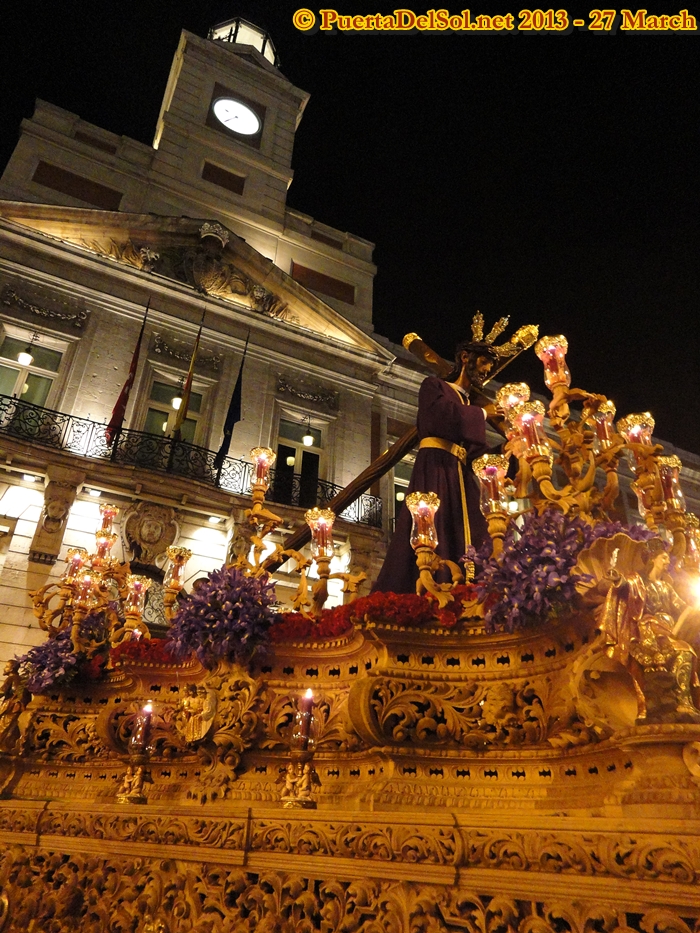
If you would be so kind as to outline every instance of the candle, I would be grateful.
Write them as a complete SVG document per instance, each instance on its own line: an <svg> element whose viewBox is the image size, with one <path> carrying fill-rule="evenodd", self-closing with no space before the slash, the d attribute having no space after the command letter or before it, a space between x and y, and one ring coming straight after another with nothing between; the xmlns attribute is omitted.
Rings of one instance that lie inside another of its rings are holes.
<svg viewBox="0 0 700 933"><path fill-rule="evenodd" d="M110 532L106 532L101 529L96 532L96 555L97 559L102 561L107 559L112 548L117 539L117 534Z"/></svg>
<svg viewBox="0 0 700 933"><path fill-rule="evenodd" d="M571 375L566 363L565 355L568 348L568 342L562 334L556 336L544 337L539 340L535 347L535 352L539 359L543 362L545 371L545 383L550 390L562 385L569 386L571 382Z"/></svg>
<svg viewBox="0 0 700 933"><path fill-rule="evenodd" d="M82 548L72 548L68 550L66 559L67 563L63 578L64 582L71 584L75 582L86 559L88 553Z"/></svg>
<svg viewBox="0 0 700 933"><path fill-rule="evenodd" d="M303 696L298 699L298 729L297 734L302 750L307 750L309 742L314 703L312 690L309 688Z"/></svg>
<svg viewBox="0 0 700 933"><path fill-rule="evenodd" d="M683 462L675 455L658 457L660 478L665 502L669 509L678 512L685 512L687 507L680 483L679 475Z"/></svg>
<svg viewBox="0 0 700 933"><path fill-rule="evenodd" d="M76 606L83 608L89 608L94 605L95 599L93 591L96 582L89 570L81 573L77 581Z"/></svg>
<svg viewBox="0 0 700 933"><path fill-rule="evenodd" d="M655 425L654 417L648 412L630 414L618 421L617 426L619 432L628 444L633 444L652 447L652 435ZM638 468L644 469L645 451L633 453L628 452L628 457L631 468L636 475Z"/></svg>
<svg viewBox="0 0 700 933"><path fill-rule="evenodd" d="M119 511L118 507L112 504L105 504L107 503L99 505L102 523L99 531L109 535L112 531L113 522Z"/></svg>
<svg viewBox="0 0 700 933"><path fill-rule="evenodd" d="M434 492L414 492L407 496L405 501L412 515L412 527L410 540L411 546L415 549L419 547L428 547L434 550L437 546L438 540L434 522L434 516L440 505L440 500Z"/></svg>
<svg viewBox="0 0 700 933"><path fill-rule="evenodd" d="M334 553L332 533L335 516L332 510L326 509L312 508L305 513L305 520L309 526L312 534L311 550L314 557L332 557Z"/></svg>
<svg viewBox="0 0 700 933"><path fill-rule="evenodd" d="M144 752L147 748L150 737L150 731L152 711L153 710L152 703L148 701L137 716L135 723L134 731L131 737L130 743L133 748L139 752Z"/></svg>
<svg viewBox="0 0 700 933"><path fill-rule="evenodd" d="M525 447L524 456L545 456L550 453L549 442L544 431L543 425L545 410L543 405L540 401L536 400L521 403L514 408L512 420L514 428Z"/></svg>
<svg viewBox="0 0 700 933"><path fill-rule="evenodd" d="M612 445L613 433L613 422L616 411L615 404L611 401L607 400L600 405L598 410L593 417L593 424L596 436L596 447L598 451L607 449Z"/></svg>
<svg viewBox="0 0 700 933"><path fill-rule="evenodd" d="M164 586L170 589L174 589L178 591L183 587L187 561L192 557L192 551L184 547L174 546L167 547L166 555L170 562L164 580Z"/></svg>
<svg viewBox="0 0 700 933"><path fill-rule="evenodd" d="M507 497L505 492L504 483L508 465L508 458L500 455L486 454L474 461L472 467L474 472L479 480L481 493L481 512L486 515L496 512L505 512L508 508Z"/></svg>
<svg viewBox="0 0 700 933"><path fill-rule="evenodd" d="M151 580L145 576L139 575L129 574L126 579L128 590L127 595L124 601L124 609L125 613L132 613L141 616L145 606L146 595L151 584Z"/></svg>
<svg viewBox="0 0 700 933"><path fill-rule="evenodd" d="M685 530L686 544L686 552L683 561L683 568L698 572L700 569L700 522L695 514L689 512L686 516L686 526Z"/></svg>
<svg viewBox="0 0 700 933"><path fill-rule="evenodd" d="M269 472L271 467L275 461L276 455L270 448L262 447L256 447L249 452L255 466L255 472L254 483L268 487L270 483L270 477Z"/></svg>
<svg viewBox="0 0 700 933"><path fill-rule="evenodd" d="M530 387L525 383L511 383L502 386L496 395L496 404L504 413L506 418L510 419L513 408L521 403L530 400Z"/></svg>

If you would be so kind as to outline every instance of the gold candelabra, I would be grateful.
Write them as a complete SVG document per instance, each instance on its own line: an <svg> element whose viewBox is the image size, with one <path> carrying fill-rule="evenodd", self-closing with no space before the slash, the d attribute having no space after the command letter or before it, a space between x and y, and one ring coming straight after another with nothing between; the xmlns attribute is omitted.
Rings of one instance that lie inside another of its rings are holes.
<svg viewBox="0 0 700 933"><path fill-rule="evenodd" d="M411 545L414 550L419 574L416 586L416 594L430 593L436 600L440 610L454 600L451 590L454 586L464 581L464 576L456 562L440 558L437 554L438 538L435 526L435 514L440 506L440 500L434 492L422 492L414 491L407 496L405 501L412 517L412 526L410 540ZM436 576L442 569L447 569L451 576L451 583L437 583Z"/></svg>
<svg viewBox="0 0 700 933"><path fill-rule="evenodd" d="M680 559L688 555L685 566L693 572L700 572L700 541L695 517L688 514L680 483L681 462L677 456L662 456L663 447L653 442L654 419L649 412L628 415L614 424L616 411L613 402L603 396L571 387L571 374L566 362L567 342L565 336L541 337L534 350L543 363L545 382L552 395L548 411L540 400L531 400L529 386L523 382L503 385L497 394L496 403L507 424L507 452L518 459L518 471L515 481L515 497L527 501L539 513L551 508L576 513L592 523L609 518L619 491L618 467L621 455L626 452L634 478L632 488L637 496L640 514L653 531L664 529L673 537L673 555ZM498 469L488 456L475 461L473 467L482 487L481 507L487 521L496 557L502 552L503 540L511 518L508 514ZM555 483L555 466L567 479L561 486ZM579 418L572 417L571 406L578 402L582 409ZM603 489L595 481L599 470L606 474ZM550 432L545 429L545 415L548 415Z"/></svg>

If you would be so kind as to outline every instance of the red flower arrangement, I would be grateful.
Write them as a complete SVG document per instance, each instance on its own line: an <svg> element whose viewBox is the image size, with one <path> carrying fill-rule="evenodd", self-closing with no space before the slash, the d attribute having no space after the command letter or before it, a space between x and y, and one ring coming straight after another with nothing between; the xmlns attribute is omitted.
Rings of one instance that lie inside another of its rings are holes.
<svg viewBox="0 0 700 933"><path fill-rule="evenodd" d="M118 661L128 661L152 664L176 664L178 660L173 652L172 644L168 639L153 638L125 641L110 649L110 660L114 663Z"/></svg>
<svg viewBox="0 0 700 933"><path fill-rule="evenodd" d="M322 611L320 620L308 619L298 612L284 613L278 614L270 628L270 635L273 642L301 640L309 640L320 641L339 637L348 634L353 630L350 615L354 604L349 604Z"/></svg>
<svg viewBox="0 0 700 933"><path fill-rule="evenodd" d="M271 627L270 634L273 642L296 640L321 640L339 637L348 633L354 625L367 621L374 623L411 627L431 626L437 624L446 628L455 627L463 602L477 598L477 588L470 583L453 588L455 602L440 610L432 597L412 594L401 594L377 592L346 605L323 611L320 620L308 619L300 613L280 613Z"/></svg>

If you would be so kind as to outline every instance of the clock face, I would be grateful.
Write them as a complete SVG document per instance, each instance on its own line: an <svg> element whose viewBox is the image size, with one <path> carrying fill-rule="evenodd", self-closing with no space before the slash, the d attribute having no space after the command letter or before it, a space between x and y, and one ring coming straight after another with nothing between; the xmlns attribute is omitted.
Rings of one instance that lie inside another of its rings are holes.
<svg viewBox="0 0 700 933"><path fill-rule="evenodd" d="M226 97L221 97L214 101L212 110L217 119L228 129L241 135L250 136L257 134L261 128L262 124L257 114L247 105L237 100Z"/></svg>

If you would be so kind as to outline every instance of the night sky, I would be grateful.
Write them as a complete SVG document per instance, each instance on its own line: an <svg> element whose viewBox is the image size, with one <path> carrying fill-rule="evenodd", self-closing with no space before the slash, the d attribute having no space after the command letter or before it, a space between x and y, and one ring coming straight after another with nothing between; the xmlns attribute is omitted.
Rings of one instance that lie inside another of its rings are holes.
<svg viewBox="0 0 700 933"><path fill-rule="evenodd" d="M468 334L472 314L480 308L488 322L508 313L514 326L539 322L541 334L565 333L575 385L606 394L618 404L618 415L649 409L656 418L658 437L700 454L698 310L700 306L699 157L700 146L700 35L598 35L577 30L569 35L490 35L303 34L292 27L293 2L72 2L4 5L0 18L3 41L0 78L4 92L0 163L4 166L16 142L20 119L30 116L38 96L111 131L150 143L181 27L204 36L211 25L242 14L271 30L286 77L312 95L297 135L289 206L376 243L375 329L395 341L415 330L445 356ZM528 380L536 391L543 391L542 367L531 352L511 366L508 378ZM390 12L394 6L361 1L334 5L342 13ZM487 1L471 13L518 13L520 5ZM649 9L654 13L676 12L680 5ZM573 17L590 8L567 6ZM398 4L423 13L429 6Z"/></svg>

